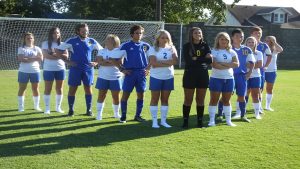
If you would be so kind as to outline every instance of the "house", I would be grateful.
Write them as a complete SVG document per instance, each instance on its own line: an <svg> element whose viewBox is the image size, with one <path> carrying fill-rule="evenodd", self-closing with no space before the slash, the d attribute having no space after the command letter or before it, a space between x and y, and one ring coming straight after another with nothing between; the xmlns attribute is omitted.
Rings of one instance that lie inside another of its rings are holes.
<svg viewBox="0 0 300 169"><path fill-rule="evenodd" d="M226 21L221 25L236 26L266 26L270 24L278 24L282 26L280 27L300 28L300 15L294 8L290 7L276 7L258 6L234 5L236 6L227 5L227 8L225 12ZM215 21L215 20L216 19L212 18L205 24L209 25L213 25Z"/></svg>

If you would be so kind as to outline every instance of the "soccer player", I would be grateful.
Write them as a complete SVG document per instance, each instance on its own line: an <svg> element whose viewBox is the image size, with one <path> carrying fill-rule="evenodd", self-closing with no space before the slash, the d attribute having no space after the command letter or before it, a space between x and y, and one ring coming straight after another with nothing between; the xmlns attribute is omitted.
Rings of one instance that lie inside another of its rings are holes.
<svg viewBox="0 0 300 169"><path fill-rule="evenodd" d="M62 43L61 40L61 35L60 30L58 27L54 27L49 30L48 36L48 40L43 42L42 43L42 50L44 58L43 75L45 83L44 99L45 105L45 109L44 113L46 114L50 114L50 96L52 88L53 82L55 79L56 83L56 111L60 113L64 113L65 112L61 109L61 105L63 97L63 85L65 77L65 72L66 68L64 60L67 60L68 56L68 54L66 50L62 55L58 56L55 49Z"/></svg>
<svg viewBox="0 0 300 169"><path fill-rule="evenodd" d="M97 61L99 65L99 72L96 87L99 91L98 94L97 109L97 113L96 120L102 120L102 116L103 110L105 103L104 103L106 96L107 90L111 90L112 97L113 101L112 108L113 106L114 116L116 118L120 118L119 111L120 107L119 102L120 102L119 95L121 88L121 79L123 75L119 69L121 66L123 59L125 55L125 51L119 49L120 44L120 40L117 35L109 34L105 40L105 48L99 51L97 57Z"/></svg>
<svg viewBox="0 0 300 169"><path fill-rule="evenodd" d="M32 33L28 32L24 34L23 39L23 44L22 46L18 48L18 60L20 63L18 75L19 88L18 93L18 109L19 113L24 111L25 89L26 91L28 81L32 82L31 83L33 96L34 108L34 109L38 111L42 111L41 110L39 106L40 98L39 90L40 72L40 63L43 59L43 55L41 49L38 47L34 45L34 36Z"/></svg>
<svg viewBox="0 0 300 169"><path fill-rule="evenodd" d="M133 25L130 29L130 34L133 39L129 41L122 44L120 49L126 51L126 56L124 60L122 71L125 75L122 88L123 92L121 100L121 110L122 114L120 120L121 123L126 123L127 106L127 102L130 95L135 86L137 94L136 107L136 111L134 119L135 121L142 122L146 120L141 117L141 114L144 102L144 93L146 89L146 76L149 72L149 68L147 54L148 49L149 50L150 46L148 43L141 41L144 32L144 28L139 25Z"/></svg>
<svg viewBox="0 0 300 169"><path fill-rule="evenodd" d="M261 77L260 96L260 103L261 105L262 100L262 92L264 88L265 76L265 71L269 65L271 61L272 57L272 54L268 45L265 43L261 41L262 33L262 29L260 27L256 26L251 29L251 36L255 37L257 41L258 45L257 46L257 50L262 52L263 56L263 65L261 69L260 68L261 73ZM260 109L260 113L264 113L263 112L262 106L260 105L261 111Z"/></svg>
<svg viewBox="0 0 300 169"><path fill-rule="evenodd" d="M247 96L248 95L251 93L254 111L255 113L255 118L257 119L261 119L260 112L259 114L261 104L258 102L260 102L259 98L260 92L261 79L260 68L262 67L263 61L263 56L262 52L261 52L256 49L257 47L257 42L255 38L251 36L245 40L245 45L251 49L255 58L255 66L247 82L248 92Z"/></svg>
<svg viewBox="0 0 300 169"><path fill-rule="evenodd" d="M245 97L247 93L247 81L249 78L251 74L254 67L255 58L254 58L252 50L249 47L242 45L242 43L244 39L244 34L242 30L240 29L236 29L232 31L232 42L233 50L237 53L239 62L239 67L232 69L234 70L234 74L235 86L237 97L237 101L236 105L237 109L236 114L233 118L238 119L236 118L240 118L244 121L247 122L251 122L246 116L246 102Z"/></svg>
<svg viewBox="0 0 300 169"><path fill-rule="evenodd" d="M232 93L234 89L234 83L233 68L239 67L239 63L237 53L232 49L231 45L231 41L229 35L225 32L221 32L217 34L215 39L214 48L212 51L212 71L209 83L210 95L210 101L208 110L210 119L208 126L215 126L215 116L217 109L217 105L221 94L222 94L223 110L226 120L227 125L232 126L237 126L231 122L231 113L232 109L230 104L230 100Z"/></svg>
<svg viewBox="0 0 300 169"><path fill-rule="evenodd" d="M272 57L271 62L265 71L266 89L266 104L265 109L269 111L274 111L270 106L272 101L273 93L273 89L276 78L277 64L277 55L283 51L283 49L277 42L275 37L273 36L267 36L265 40L265 41L268 45L270 48L272 53Z"/></svg>
<svg viewBox="0 0 300 169"><path fill-rule="evenodd" d="M155 37L154 46L149 49L149 58L151 67L150 72L150 85L149 89L151 90L151 95L150 110L152 118L152 128L160 128L157 121L158 105L159 98L161 102L160 113L161 111L161 121L160 125L161 125L167 128L171 127L166 121L168 113L168 102L171 91L174 90L174 69L173 65L177 63L178 59L177 52L173 44L170 33L165 30L160 30Z"/></svg>
<svg viewBox="0 0 300 169"><path fill-rule="evenodd" d="M197 126L201 128L203 126L202 122L204 111L204 103L205 97L209 82L208 67L211 64L212 60L211 52L210 48L207 43L203 39L203 35L201 29L198 27L194 27L189 30L189 42L183 45L183 55L185 62L185 68L183 77L184 99L184 103L182 108L183 114L183 123L182 128L188 128L188 123L191 106L195 90L196 88L196 96L195 101L196 99L197 121Z"/></svg>
<svg viewBox="0 0 300 169"><path fill-rule="evenodd" d="M69 76L68 83L69 87L68 96L69 111L68 115L73 117L74 113L74 108L75 96L78 86L80 86L82 81L84 86L86 105L86 116L94 116L91 110L92 102L92 89L91 87L93 83L94 75L94 68L97 64L96 62L92 62L92 50L98 50L103 49L96 40L92 38L88 37L89 33L88 25L84 23L79 23L81 24L76 25L75 30L76 36L69 39L58 47L60 50L64 50L68 49L71 53L69 62L71 66L69 70Z"/></svg>

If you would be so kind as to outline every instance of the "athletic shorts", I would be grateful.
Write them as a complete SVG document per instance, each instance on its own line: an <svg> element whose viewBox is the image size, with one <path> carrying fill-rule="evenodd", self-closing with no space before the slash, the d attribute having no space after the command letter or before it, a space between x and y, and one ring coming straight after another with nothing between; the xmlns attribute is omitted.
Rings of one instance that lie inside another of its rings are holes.
<svg viewBox="0 0 300 169"><path fill-rule="evenodd" d="M68 82L69 86L80 86L81 84L81 80L84 85L89 86L93 85L94 75L94 70L93 68L86 70L82 70L74 68L70 68L69 71L69 77Z"/></svg>
<svg viewBox="0 0 300 169"><path fill-rule="evenodd" d="M196 72L194 72L191 70L185 70L184 72L183 79L183 83L182 81L183 87L184 88L190 89L201 88L208 88L209 84L209 78L208 71L206 70L200 70Z"/></svg>
<svg viewBox="0 0 300 169"><path fill-rule="evenodd" d="M233 92L235 84L234 83L234 79L221 79L210 77L209 86L210 91L217 92Z"/></svg>
<svg viewBox="0 0 300 169"><path fill-rule="evenodd" d="M276 77L277 77L277 73L275 72L265 72L265 81L268 83L273 83L271 84L275 83Z"/></svg>
<svg viewBox="0 0 300 169"><path fill-rule="evenodd" d="M236 93L239 96L246 96L247 92L247 81L245 75L245 74L240 73L238 74L234 74L235 87Z"/></svg>
<svg viewBox="0 0 300 169"><path fill-rule="evenodd" d="M153 78L155 77L150 77L150 85L149 90L154 91L160 91L165 90L169 91L174 90L174 78L164 80Z"/></svg>
<svg viewBox="0 0 300 169"><path fill-rule="evenodd" d="M28 83L29 80L32 83L36 83L40 82L40 72L34 73L28 73L20 72L19 70L18 75L18 82L21 83Z"/></svg>
<svg viewBox="0 0 300 169"><path fill-rule="evenodd" d="M45 81L49 81L60 80L64 80L65 78L65 70L55 71L50 71L44 70L43 73L43 77Z"/></svg>
<svg viewBox="0 0 300 169"><path fill-rule="evenodd" d="M99 89L100 90L105 90L120 91L121 89L121 78L120 78L117 80L108 80L101 78L97 78L97 80L95 88Z"/></svg>
<svg viewBox="0 0 300 169"><path fill-rule="evenodd" d="M249 80L247 82L247 87L248 89L255 88L260 88L261 82L261 77L252 77L254 78L249 78Z"/></svg>
<svg viewBox="0 0 300 169"><path fill-rule="evenodd" d="M130 74L126 75L125 76L122 87L123 91L131 93L134 87L136 88L136 92L140 93L141 92L145 92L146 90L146 78L145 71L144 69L141 69L137 70L131 70Z"/></svg>

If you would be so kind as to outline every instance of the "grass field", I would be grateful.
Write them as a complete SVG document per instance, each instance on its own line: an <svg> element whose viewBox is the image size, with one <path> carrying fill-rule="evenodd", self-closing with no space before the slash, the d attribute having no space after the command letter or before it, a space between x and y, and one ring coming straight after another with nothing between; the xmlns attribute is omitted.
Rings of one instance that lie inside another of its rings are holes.
<svg viewBox="0 0 300 169"><path fill-rule="evenodd" d="M149 108L150 92L146 92L145 104L143 112L143 116L148 120L144 123L129 121L125 124L120 124L112 117L111 96L107 98L104 110L104 119L100 122L83 115L85 111L85 105L83 89L78 90L75 105L75 117L67 117L52 111L50 116L34 111L30 90L27 90L25 102L25 112L21 113L17 112L17 71L0 71L0 169L25 168L37 169L52 168L58 169L65 168L81 168L85 169L92 168L281 168L300 168L300 87L300 71L279 71L272 106L276 112L266 112L261 121L254 119L252 106L248 106L249 116L253 123L247 123L236 121L237 127L229 127L224 124L218 124L217 127L200 129L196 128L195 103L191 109L190 129L184 130L180 128L182 121L181 112L183 100L183 91L181 87L182 71L177 69L175 79L175 89L170 98L170 113L168 121L173 127L169 129L164 128L156 129L151 128ZM135 93L130 98L128 105L128 119L132 119L135 111ZM67 111L67 85L65 85L63 108ZM205 121L206 126L208 119L207 105L209 98L209 94L206 98ZM93 111L95 108L97 92L94 90ZM235 96L232 100L233 110L235 110ZM54 93L52 99L52 110L54 107ZM43 82L39 88L43 91Z"/></svg>

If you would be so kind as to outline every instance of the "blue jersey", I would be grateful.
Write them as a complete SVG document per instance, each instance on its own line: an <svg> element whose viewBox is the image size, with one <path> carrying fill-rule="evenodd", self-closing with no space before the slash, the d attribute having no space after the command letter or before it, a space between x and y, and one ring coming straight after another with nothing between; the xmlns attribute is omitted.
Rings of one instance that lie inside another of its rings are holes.
<svg viewBox="0 0 300 169"><path fill-rule="evenodd" d="M128 41L128 42L123 43L120 48L121 50L125 50L126 52L126 56L124 60L124 64L123 65L125 69L143 69L147 67L148 66L147 51L149 50L150 46L148 43L142 41L137 43L132 41Z"/></svg>
<svg viewBox="0 0 300 169"><path fill-rule="evenodd" d="M90 64L92 57L92 51L94 50L98 50L102 49L102 48L95 39L91 38L88 37L83 40L78 36L73 38L68 39L65 43L71 45L69 48L71 54L70 56L70 60L74 62L77 65L73 67L76 68L83 70L88 70L92 68L90 65Z"/></svg>
<svg viewBox="0 0 300 169"><path fill-rule="evenodd" d="M271 51L269 47L266 43L262 42L259 42L257 46L257 50L261 52L262 52L263 56L263 66L265 65L267 60L266 57L267 55L270 56L272 55ZM263 70L263 68L260 69Z"/></svg>
<svg viewBox="0 0 300 169"><path fill-rule="evenodd" d="M255 58L254 58L252 50L248 47L243 45L241 45L239 49L233 48L233 49L237 54L239 62L239 67L235 68L234 69L234 74L243 73L247 73L247 64L248 62L253 63L255 62Z"/></svg>

